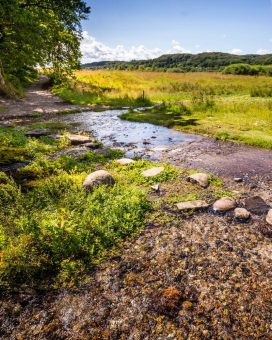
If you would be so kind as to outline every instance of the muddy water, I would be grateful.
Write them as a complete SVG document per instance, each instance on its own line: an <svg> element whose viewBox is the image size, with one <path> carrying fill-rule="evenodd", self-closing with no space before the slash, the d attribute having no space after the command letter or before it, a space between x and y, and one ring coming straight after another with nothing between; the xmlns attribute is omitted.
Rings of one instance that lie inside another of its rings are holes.
<svg viewBox="0 0 272 340"><path fill-rule="evenodd" d="M200 140L201 137L183 133L168 128L145 123L138 123L121 120L118 116L127 110L108 110L103 112L86 112L68 115L59 118L57 119L69 123L77 123L79 129L90 132L106 146L110 147L119 148L126 151L126 156L131 157L137 156L146 157L153 159L158 159L160 153L175 145Z"/></svg>

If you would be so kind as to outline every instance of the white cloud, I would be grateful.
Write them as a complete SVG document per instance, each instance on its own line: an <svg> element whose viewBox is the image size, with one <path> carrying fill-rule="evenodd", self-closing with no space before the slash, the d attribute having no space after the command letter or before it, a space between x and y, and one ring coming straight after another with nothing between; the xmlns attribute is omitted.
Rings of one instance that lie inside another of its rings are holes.
<svg viewBox="0 0 272 340"><path fill-rule="evenodd" d="M242 50L237 48L235 48L231 50L230 53L233 54L238 55L242 54Z"/></svg>
<svg viewBox="0 0 272 340"><path fill-rule="evenodd" d="M257 50L256 53L262 55L271 53L270 52L270 51L266 49L261 48Z"/></svg>
<svg viewBox="0 0 272 340"><path fill-rule="evenodd" d="M133 46L128 48L122 45L118 45L114 47L110 47L105 44L101 42L97 41L95 37L91 36L88 32L84 31L83 34L83 39L81 43L81 49L82 57L81 62L84 63L102 61L109 61L120 60L125 61L146 59L150 59L155 58L165 53L191 53L190 51L183 47L181 45L178 41L172 39L171 49L164 51L158 48L149 49L142 45L137 46Z"/></svg>
<svg viewBox="0 0 272 340"><path fill-rule="evenodd" d="M93 37L88 34L85 30L83 33L83 39L81 43L82 63L92 62L99 61L107 61L120 60L127 61L135 59L151 59L159 56L164 52L158 48L148 49L142 45L137 46L133 46L127 49L122 45L118 45L114 47L110 47L98 41Z"/></svg>
<svg viewBox="0 0 272 340"><path fill-rule="evenodd" d="M191 53L191 51L186 49L187 48L182 47L180 43L178 41L174 40L172 40L172 48L171 52L174 53Z"/></svg>

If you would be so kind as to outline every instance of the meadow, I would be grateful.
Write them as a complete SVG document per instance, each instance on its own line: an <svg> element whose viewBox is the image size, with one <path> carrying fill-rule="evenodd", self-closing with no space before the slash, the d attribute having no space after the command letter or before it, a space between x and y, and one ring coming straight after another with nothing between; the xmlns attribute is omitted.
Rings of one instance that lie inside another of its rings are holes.
<svg viewBox="0 0 272 340"><path fill-rule="evenodd" d="M272 148L272 78L267 76L248 76L230 75L219 73L187 73L147 72L92 70L82 70L75 73L76 80L71 81L68 85L54 88L54 92L70 102L93 106L95 108L108 107L112 108L148 106L155 103L159 103L163 105L142 112L132 111L121 116L122 118L136 121L149 122L170 127L187 132L210 136L220 139L234 141L267 148Z"/></svg>

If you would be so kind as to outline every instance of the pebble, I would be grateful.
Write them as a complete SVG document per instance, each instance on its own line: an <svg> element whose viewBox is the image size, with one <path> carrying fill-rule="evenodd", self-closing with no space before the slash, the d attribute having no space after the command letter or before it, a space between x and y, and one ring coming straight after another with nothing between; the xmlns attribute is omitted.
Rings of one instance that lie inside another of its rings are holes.
<svg viewBox="0 0 272 340"><path fill-rule="evenodd" d="M159 184L151 186L151 190L152 188L155 192L159 192L160 190L160 185Z"/></svg>
<svg viewBox="0 0 272 340"><path fill-rule="evenodd" d="M243 178L239 177L235 177L234 180L235 182L239 183L243 182Z"/></svg>

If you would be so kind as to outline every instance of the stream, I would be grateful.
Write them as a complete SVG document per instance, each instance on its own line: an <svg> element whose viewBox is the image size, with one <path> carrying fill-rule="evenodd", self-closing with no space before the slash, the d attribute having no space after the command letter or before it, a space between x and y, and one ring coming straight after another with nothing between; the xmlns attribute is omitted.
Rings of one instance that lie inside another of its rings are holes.
<svg viewBox="0 0 272 340"><path fill-rule="evenodd" d="M127 111L123 109L124 110L108 110L101 112L92 112L92 111L66 115L58 117L58 121L75 124L79 130L83 130L89 132L106 146L124 150L127 157L133 157L137 156L147 158L154 160L159 158L160 152L165 151L171 146L194 141L199 141L201 137L184 133L168 128L147 123L142 123L126 121L119 118L118 116Z"/></svg>

